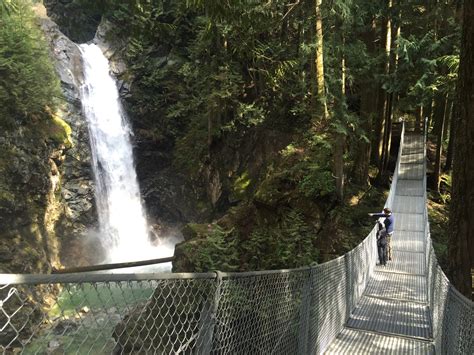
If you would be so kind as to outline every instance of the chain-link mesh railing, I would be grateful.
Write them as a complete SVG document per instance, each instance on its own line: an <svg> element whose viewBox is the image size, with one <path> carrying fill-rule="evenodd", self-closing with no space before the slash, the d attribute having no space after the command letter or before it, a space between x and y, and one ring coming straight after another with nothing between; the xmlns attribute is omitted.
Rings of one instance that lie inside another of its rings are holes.
<svg viewBox="0 0 474 355"><path fill-rule="evenodd" d="M11 275L9 285L2 286L0 292L0 339L3 352L7 351L40 354L50 353L85 354L128 353L159 354L200 352L210 340L208 326L209 305L213 304L216 286L215 273L197 275L193 274L91 275L78 274L53 276ZM31 297L41 293L42 299Z"/></svg>
<svg viewBox="0 0 474 355"><path fill-rule="evenodd" d="M429 286L428 295L433 327L433 334L435 343L435 347L440 354L474 354L474 303L459 293L450 282L439 265L433 248L431 242L428 228L427 231L427 246L428 284Z"/></svg>
<svg viewBox="0 0 474 355"><path fill-rule="evenodd" d="M424 212L426 251L425 258L427 269L427 273L428 297L433 329L433 335L436 352L442 354L474 354L474 303L459 293L449 281L438 263L432 243L430 235L430 228L427 208L425 204ZM427 200L426 159L424 162L424 181L423 179L425 201ZM425 125L425 133L424 156L426 157L426 122Z"/></svg>
<svg viewBox="0 0 474 355"><path fill-rule="evenodd" d="M343 256L326 263L298 269L240 273L165 274L130 274L0 275L0 349L5 353L46 354L238 354L307 354L322 353L341 331L362 295L376 263L375 229L354 249ZM427 214L425 209L429 298L437 352L473 354L473 305L451 286L439 267L430 242ZM391 206L395 195L401 150L386 206ZM401 146L403 148L403 128Z"/></svg>
<svg viewBox="0 0 474 355"><path fill-rule="evenodd" d="M164 354L172 353L227 354L272 353L276 354L299 353L321 353L340 331L361 295L368 280L370 265L375 265L374 236L372 232L363 243L346 255L327 263L299 269L241 273L107 275L103 274L39 275L1 275L0 299L1 349L5 351L43 354L48 352L87 354L123 353Z"/></svg>
<svg viewBox="0 0 474 355"><path fill-rule="evenodd" d="M374 241L372 233L361 245L348 254L327 263L300 269L241 273L107 275L103 274L37 275L1 275L2 284L0 292L0 340L2 352L88 354L142 354L195 353L199 354L300 353L321 353L341 330L367 283L369 264L375 264L373 248Z"/></svg>

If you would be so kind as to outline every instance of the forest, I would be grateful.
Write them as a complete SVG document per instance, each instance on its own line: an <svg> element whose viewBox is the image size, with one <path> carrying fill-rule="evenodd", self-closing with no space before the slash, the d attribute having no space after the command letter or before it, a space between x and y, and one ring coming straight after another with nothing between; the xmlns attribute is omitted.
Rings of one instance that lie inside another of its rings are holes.
<svg viewBox="0 0 474 355"><path fill-rule="evenodd" d="M50 50L31 5L43 4L63 34L76 43L92 41L99 26L107 29L104 39L113 45L113 57L122 67L117 75L122 101L132 125L137 174L149 218L162 228L178 225L185 241L176 246L173 271L243 271L298 267L330 260L354 248L374 226L366 213L381 211L393 175L402 120L407 130L417 133L428 131L428 190L431 231L438 258L449 278L460 292L471 299L474 270L474 233L470 227L474 217L474 105L474 2L455 0L126 0L4 0L0 1L0 269L4 272L50 272L53 264L62 264L66 248L78 245L64 235L76 230L64 205L64 189L71 166L62 157L72 153L75 127L65 116L71 105L54 69L54 50ZM9 255L17 251L31 261L31 268L21 270ZM96 223L93 206L81 223ZM50 240L47 248L39 252L35 240Z"/></svg>

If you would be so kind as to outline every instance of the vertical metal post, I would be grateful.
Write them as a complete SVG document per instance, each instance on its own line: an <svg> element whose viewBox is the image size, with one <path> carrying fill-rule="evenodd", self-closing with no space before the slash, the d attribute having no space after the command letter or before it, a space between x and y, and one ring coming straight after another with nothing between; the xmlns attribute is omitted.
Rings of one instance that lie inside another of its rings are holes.
<svg viewBox="0 0 474 355"><path fill-rule="evenodd" d="M205 305L200 317L199 324L199 328L200 330L197 337L197 353L206 355L211 353L213 347L215 324L216 326L217 313L221 296L222 280L222 273L219 271L215 271L216 275L216 288L212 302L209 302Z"/></svg>
<svg viewBox="0 0 474 355"><path fill-rule="evenodd" d="M427 135L428 131L428 117L425 117L424 128L424 142L426 148Z"/></svg>
<svg viewBox="0 0 474 355"><path fill-rule="evenodd" d="M353 310L354 294L354 280L352 266L351 262L352 250L344 255L345 266L346 280L346 313L345 322L347 322Z"/></svg>

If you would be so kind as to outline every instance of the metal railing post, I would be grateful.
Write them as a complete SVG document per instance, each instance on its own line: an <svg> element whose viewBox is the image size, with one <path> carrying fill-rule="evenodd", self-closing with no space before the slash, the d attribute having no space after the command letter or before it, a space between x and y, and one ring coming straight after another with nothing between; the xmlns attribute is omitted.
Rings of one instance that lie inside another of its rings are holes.
<svg viewBox="0 0 474 355"><path fill-rule="evenodd" d="M351 314L353 310L353 305L354 285L354 281L352 267L351 262L352 250L344 255L345 268L346 278L346 308L345 323L349 319Z"/></svg>
<svg viewBox="0 0 474 355"><path fill-rule="evenodd" d="M215 271L216 275L216 287L213 300L210 304L207 304L201 315L199 322L199 327L200 331L197 337L197 345L198 343L197 352L199 354L210 354L213 347L215 326L217 321L217 313L221 296L222 278L222 273L219 271Z"/></svg>

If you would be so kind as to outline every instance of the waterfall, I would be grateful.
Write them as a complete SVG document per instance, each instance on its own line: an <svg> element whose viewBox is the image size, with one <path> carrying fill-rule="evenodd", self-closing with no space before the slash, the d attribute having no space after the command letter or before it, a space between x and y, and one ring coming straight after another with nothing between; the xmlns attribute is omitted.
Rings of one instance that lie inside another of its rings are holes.
<svg viewBox="0 0 474 355"><path fill-rule="evenodd" d="M100 229L100 239L103 247L106 252L106 262L117 262L132 261L164 257L173 255L172 246L153 246L149 238L149 230L141 200L134 164L130 138L131 132L126 116L121 106L119 95L115 80L109 73L109 64L99 47L94 44L83 44L79 46L82 53L84 68L84 83L81 88L83 110L88 122L94 174L96 189L95 193Z"/></svg>

